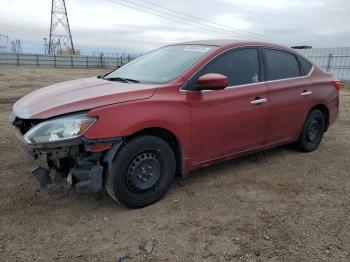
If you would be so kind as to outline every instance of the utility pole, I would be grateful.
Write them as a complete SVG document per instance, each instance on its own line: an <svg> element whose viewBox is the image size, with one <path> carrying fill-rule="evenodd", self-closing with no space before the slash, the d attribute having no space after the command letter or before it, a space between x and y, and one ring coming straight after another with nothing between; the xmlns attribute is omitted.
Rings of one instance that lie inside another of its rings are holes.
<svg viewBox="0 0 350 262"><path fill-rule="evenodd" d="M62 46L67 49L69 53L75 55L75 51L74 47L70 28L69 23L65 0L52 0L51 17L50 32L49 41L48 54L58 54L62 52L61 48Z"/></svg>
<svg viewBox="0 0 350 262"><path fill-rule="evenodd" d="M47 38L45 37L43 38L44 42L44 54L47 54L47 50L48 52L47 47Z"/></svg>

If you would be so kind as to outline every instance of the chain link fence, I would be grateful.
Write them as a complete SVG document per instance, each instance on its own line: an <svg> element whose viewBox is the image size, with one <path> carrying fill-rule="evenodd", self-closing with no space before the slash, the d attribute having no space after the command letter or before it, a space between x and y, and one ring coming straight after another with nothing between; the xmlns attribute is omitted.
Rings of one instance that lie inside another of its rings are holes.
<svg viewBox="0 0 350 262"><path fill-rule="evenodd" d="M323 69L324 70L333 74L337 79L345 81L346 80L350 80L350 47L345 47L343 48L322 48L302 49L297 51L301 53Z"/></svg>
<svg viewBox="0 0 350 262"><path fill-rule="evenodd" d="M74 68L117 68L127 63L136 58L137 57L125 56L116 57L104 56L76 56L54 55L30 54L0 53L0 65L26 66L47 67ZM297 51L304 55L316 64L326 71L331 72L334 76L340 80L350 80L350 47L348 48L322 48L302 49Z"/></svg>
<svg viewBox="0 0 350 262"><path fill-rule="evenodd" d="M77 56L55 55L29 54L19 53L21 54L11 53L0 53L0 65L15 66L27 66L46 67L69 68L116 68L121 66L136 58L129 56L124 57L92 56Z"/></svg>

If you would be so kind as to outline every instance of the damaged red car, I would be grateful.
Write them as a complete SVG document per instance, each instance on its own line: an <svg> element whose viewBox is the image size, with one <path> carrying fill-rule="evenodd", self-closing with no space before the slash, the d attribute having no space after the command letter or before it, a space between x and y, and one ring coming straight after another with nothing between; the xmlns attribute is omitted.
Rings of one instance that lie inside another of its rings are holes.
<svg viewBox="0 0 350 262"><path fill-rule="evenodd" d="M51 182L64 183L80 192L97 192L105 189L114 200L128 207L137 208L151 204L162 198L169 189L176 175L185 176L192 170L227 159L284 144L291 144L297 149L307 152L315 150L321 142L324 133L338 116L340 82L294 50L282 46L260 42L216 40L209 40L169 45L148 53L107 75L65 82L43 88L27 95L15 103L10 120L16 128L20 144L36 163L32 173L43 189Z"/></svg>

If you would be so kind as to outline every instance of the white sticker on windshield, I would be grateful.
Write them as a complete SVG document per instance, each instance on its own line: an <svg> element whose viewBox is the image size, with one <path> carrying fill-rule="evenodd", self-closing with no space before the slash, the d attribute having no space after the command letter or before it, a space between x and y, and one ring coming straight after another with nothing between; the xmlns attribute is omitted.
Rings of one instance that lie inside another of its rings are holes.
<svg viewBox="0 0 350 262"><path fill-rule="evenodd" d="M208 53L206 52L210 51L211 48L210 47L198 46L191 45L184 47L184 49L182 50L186 51L199 52Z"/></svg>

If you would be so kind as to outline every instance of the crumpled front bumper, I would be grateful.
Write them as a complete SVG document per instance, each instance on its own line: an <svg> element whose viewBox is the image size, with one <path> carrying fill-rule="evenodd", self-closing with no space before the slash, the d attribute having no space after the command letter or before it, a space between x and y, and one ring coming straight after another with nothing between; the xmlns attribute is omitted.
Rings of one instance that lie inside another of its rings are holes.
<svg viewBox="0 0 350 262"><path fill-rule="evenodd" d="M112 161L117 151L115 148L119 148L123 141L123 138L117 138L97 140L88 140L82 137L77 138L60 142L40 144L28 144L24 139L21 133L16 129L17 140L22 152L33 162L35 167L32 170L32 174L39 184L39 190L45 189L49 183L55 182L63 185L67 187L74 187L79 192L84 193L101 191L103 187L103 177L104 169L109 170ZM110 151L113 151L112 157Z"/></svg>

